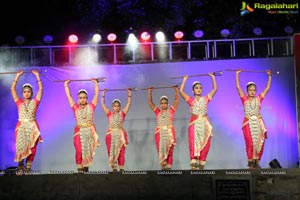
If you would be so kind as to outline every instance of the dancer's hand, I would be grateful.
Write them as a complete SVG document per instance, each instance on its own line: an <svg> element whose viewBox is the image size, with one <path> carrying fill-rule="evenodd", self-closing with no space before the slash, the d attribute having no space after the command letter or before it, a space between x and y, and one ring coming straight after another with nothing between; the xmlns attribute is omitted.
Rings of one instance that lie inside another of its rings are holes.
<svg viewBox="0 0 300 200"><path fill-rule="evenodd" d="M16 75L18 77L19 77L25 72L23 70L19 70Z"/></svg>
<svg viewBox="0 0 300 200"><path fill-rule="evenodd" d="M190 77L188 75L184 75L183 78L184 81L188 79Z"/></svg>
<svg viewBox="0 0 300 200"><path fill-rule="evenodd" d="M102 93L102 97L104 97L107 91L107 89L103 89Z"/></svg>
<svg viewBox="0 0 300 200"><path fill-rule="evenodd" d="M94 78L90 80L95 84L99 84L97 83L99 82L97 78Z"/></svg>
<svg viewBox="0 0 300 200"><path fill-rule="evenodd" d="M38 75L39 73L39 71L35 69L36 70L32 70L32 72L34 75Z"/></svg>
<svg viewBox="0 0 300 200"><path fill-rule="evenodd" d="M154 88L154 86L153 88L152 86L148 88L148 92L152 92Z"/></svg>
<svg viewBox="0 0 300 200"><path fill-rule="evenodd" d="M130 88L127 89L128 95L128 97L131 97L132 91L132 89Z"/></svg>
<svg viewBox="0 0 300 200"><path fill-rule="evenodd" d="M208 73L209 76L213 78L214 77L215 77L214 73Z"/></svg>
<svg viewBox="0 0 300 200"><path fill-rule="evenodd" d="M64 86L67 87L68 87L68 86L71 81L70 80L66 80L65 82L64 80Z"/></svg>
<svg viewBox="0 0 300 200"><path fill-rule="evenodd" d="M272 76L272 71L270 70L266 70L266 73L269 75L267 76Z"/></svg>
<svg viewBox="0 0 300 200"><path fill-rule="evenodd" d="M241 69L237 69L236 72L236 74L238 74L242 72L242 70Z"/></svg>

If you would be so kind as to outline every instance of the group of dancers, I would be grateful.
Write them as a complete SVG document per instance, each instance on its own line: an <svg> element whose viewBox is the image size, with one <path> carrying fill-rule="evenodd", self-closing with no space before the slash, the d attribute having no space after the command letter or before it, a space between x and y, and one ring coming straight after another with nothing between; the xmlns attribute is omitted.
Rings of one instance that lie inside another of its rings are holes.
<svg viewBox="0 0 300 200"><path fill-rule="evenodd" d="M180 88L173 86L175 93L174 101L169 107L169 98L165 96L160 97L160 106L153 104L152 93L155 88L151 87L148 88L148 100L149 106L156 116L155 141L158 154L158 159L162 170L171 170L173 161L173 151L176 144L176 132L173 125L174 115L178 107L180 95L189 106L191 115L188 126L188 139L191 170L203 170L205 167L206 159L210 149L210 145L212 134L212 125L207 114L208 103L212 100L217 91L217 85L214 73L208 73L212 80L213 89L207 94L202 96L202 83L196 80L192 85L193 96L189 96L185 91L186 82L190 76L184 75ZM37 108L42 98L43 92L43 87L38 70L32 70L38 83L38 92L34 98L32 84L25 83L22 88L23 98L19 97L16 90L16 86L20 76L25 72L20 69L16 74L11 86L11 93L18 109L18 122L15 129L16 149L15 162L19 163L17 174L27 173L31 171L31 167L35 157L38 143L43 141L40 132L36 117ZM65 92L70 106L73 111L76 122L74 133L73 141L75 149L75 160L77 167L78 173L88 172L89 168L92 164L96 149L99 145L99 140L94 121L94 112L98 103L99 95L98 79L90 79L94 85L94 95L91 101L88 103L88 92L84 89L77 91L77 101L73 100L69 86L71 80L64 81ZM264 145L267 134L264 122L260 113L261 107L261 103L267 94L271 86L272 74L271 70L265 70L268 77L267 85L263 91L257 96L257 88L255 82L249 82L246 87L247 94L244 93L240 85L239 75L243 70L235 69L237 91L244 107L244 117L242 128L244 136L249 169L255 169L260 168L259 162L263 153ZM107 89L102 89L101 105L108 119L108 128L105 138L108 156L108 162L113 172L120 171L124 171L125 159L125 151L128 144L127 132L124 128L124 122L131 105L131 89L127 89L128 97L126 105L122 108L120 99L114 99L111 104L111 109L106 105L105 100Z"/></svg>

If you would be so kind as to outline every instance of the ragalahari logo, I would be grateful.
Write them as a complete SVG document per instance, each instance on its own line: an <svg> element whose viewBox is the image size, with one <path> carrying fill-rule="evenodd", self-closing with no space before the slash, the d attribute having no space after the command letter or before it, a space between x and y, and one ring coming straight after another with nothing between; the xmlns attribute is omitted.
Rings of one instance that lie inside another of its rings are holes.
<svg viewBox="0 0 300 200"><path fill-rule="evenodd" d="M242 6L240 10L241 10L240 14L242 15L240 16L243 16L250 13L254 11L255 10L251 7L250 6L249 4L243 1L242 4Z"/></svg>

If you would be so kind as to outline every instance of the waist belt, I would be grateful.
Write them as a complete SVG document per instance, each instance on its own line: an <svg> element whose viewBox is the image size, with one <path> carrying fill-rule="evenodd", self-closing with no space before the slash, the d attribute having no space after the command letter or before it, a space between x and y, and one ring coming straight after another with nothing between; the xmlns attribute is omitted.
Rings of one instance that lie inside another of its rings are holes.
<svg viewBox="0 0 300 200"><path fill-rule="evenodd" d="M259 114L254 114L252 115L246 115L245 117L248 119L260 119L263 117Z"/></svg>
<svg viewBox="0 0 300 200"><path fill-rule="evenodd" d="M83 124L79 124L75 125L81 128L86 128L91 126L94 124L86 123L81 123Z"/></svg>
<svg viewBox="0 0 300 200"><path fill-rule="evenodd" d="M174 126L172 125L166 125L162 126L157 126L156 128L165 130L168 129L172 128Z"/></svg>
<svg viewBox="0 0 300 200"><path fill-rule="evenodd" d="M18 121L24 122L28 122L35 121L35 118L29 119L20 119L19 117Z"/></svg>

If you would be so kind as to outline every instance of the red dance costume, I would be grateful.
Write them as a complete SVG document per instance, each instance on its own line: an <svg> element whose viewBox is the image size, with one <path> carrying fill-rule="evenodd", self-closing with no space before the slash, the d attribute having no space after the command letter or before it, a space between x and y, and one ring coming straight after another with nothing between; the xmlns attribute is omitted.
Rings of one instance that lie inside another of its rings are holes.
<svg viewBox="0 0 300 200"><path fill-rule="evenodd" d="M91 103L86 105L84 108L80 108L80 106L79 105L75 103L72 108L75 116L76 122L76 126L74 132L74 137L75 157L76 163L79 168L86 167L88 167L92 165L94 154L95 156L95 151L98 146L100 146L99 142L98 137L94 123L94 113L96 106Z"/></svg>
<svg viewBox="0 0 300 200"><path fill-rule="evenodd" d="M190 119L190 122L188 128L188 136L189 142L190 158L191 160L195 160L206 161L210 146L210 140L212 135L212 126L208 118L207 113L207 106L211 99L210 100L208 96L205 96L200 98L198 101L195 97L190 97L187 102L188 103L190 107L190 111L192 115Z"/></svg>
<svg viewBox="0 0 300 200"><path fill-rule="evenodd" d="M263 99L264 98L260 95L250 100L245 94L241 99L244 107L244 111L245 115L242 128L245 140L247 156L249 160L256 159L260 160L263 152L265 138L267 138L267 134L264 122L262 118L260 113L261 107L261 103Z"/></svg>
<svg viewBox="0 0 300 200"><path fill-rule="evenodd" d="M124 166L125 162L125 148L127 147L128 143L127 134L123 126L126 114L122 111L116 113L114 112L109 111L107 115L108 119L108 130L106 134L106 142L109 159L109 166L113 168L117 167L117 161L119 166Z"/></svg>
<svg viewBox="0 0 300 200"><path fill-rule="evenodd" d="M16 102L19 117L18 122L16 126L15 132L16 146L16 151L15 162L20 162L27 158L27 162L33 162L34 159L36 154L37 147L38 141L42 143L42 137L41 139L39 127L36 120L36 114L37 108L40 102L36 99L33 99L26 103L21 99L19 97Z"/></svg>
<svg viewBox="0 0 300 200"><path fill-rule="evenodd" d="M176 143L176 134L173 125L174 114L176 110L173 106L169 108L164 112L162 112L162 110L157 107L154 108L154 112L156 116L157 122L157 126L155 130L155 137L156 147L158 152L159 160L161 165L172 165L173 161L173 154L174 146Z"/></svg>

